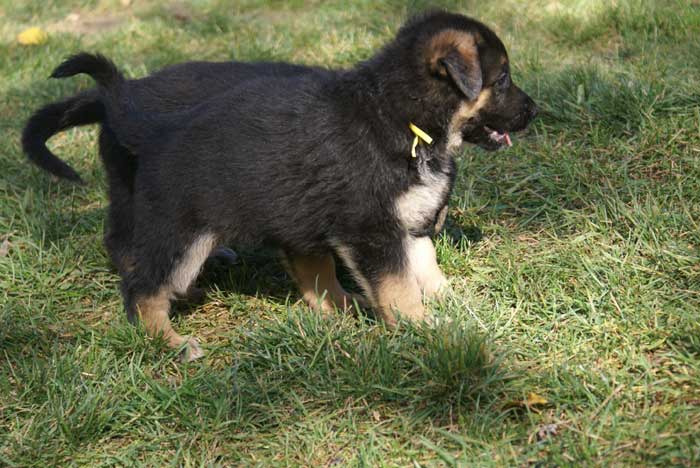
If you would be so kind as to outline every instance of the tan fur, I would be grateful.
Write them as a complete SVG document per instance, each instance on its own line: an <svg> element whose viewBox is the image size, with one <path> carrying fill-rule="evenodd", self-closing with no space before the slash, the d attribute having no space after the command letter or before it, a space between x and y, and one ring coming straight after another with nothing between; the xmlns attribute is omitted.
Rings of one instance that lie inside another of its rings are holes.
<svg viewBox="0 0 700 468"><path fill-rule="evenodd" d="M355 276L358 282L363 288L380 318L384 320L390 326L395 326L399 315L405 319L418 322L426 320L426 312L422 302L423 297L432 298L443 292L449 284L438 266L434 247L431 240L427 237L415 238L409 237L403 242L407 257L406 268L400 273L389 274L380 279L376 290L372 290L369 283L358 271L351 249L336 242L336 252Z"/></svg>
<svg viewBox="0 0 700 468"><path fill-rule="evenodd" d="M172 327L169 317L171 291L165 288L154 295L137 299L137 308L140 320L149 335L154 337L161 335L170 348L176 349L181 347L186 344L185 355L185 360L193 360L202 356L203 354L196 340L179 335Z"/></svg>
<svg viewBox="0 0 700 468"><path fill-rule="evenodd" d="M190 288L209 254L216 244L216 238L210 234L205 234L198 237L189 247L173 271L168 285L163 287L155 295L137 299L137 307L141 321L150 336L162 335L169 347L176 349L186 344L184 358L189 361L201 357L203 353L197 341L191 338L179 335L173 328L169 317L170 301L178 295L189 296L196 292L196 288Z"/></svg>
<svg viewBox="0 0 700 468"><path fill-rule="evenodd" d="M448 207L446 204L441 210L438 215L436 221L434 233L437 234L441 232L444 227L446 220L446 219L448 212Z"/></svg>
<svg viewBox="0 0 700 468"><path fill-rule="evenodd" d="M444 292L448 286L448 282L438 266L434 247L430 238L426 237L415 238L410 237L405 240L405 245L407 257L407 267L403 273L387 275L380 280L377 293L377 307L382 319L391 326L395 325L398 317L417 322L425 321L427 317L422 299L435 297Z"/></svg>
<svg viewBox="0 0 700 468"><path fill-rule="evenodd" d="M377 311L382 319L390 326L394 326L399 317L416 322L424 321L426 316L422 300L420 287L414 275L409 273L393 274L387 275L380 280L377 292L378 304Z"/></svg>
<svg viewBox="0 0 700 468"><path fill-rule="evenodd" d="M319 256L321 257L307 256L287 256L287 263L288 270L295 280L307 304L314 309L326 313L332 312L336 308L343 310L350 310L353 305L354 296L344 290L337 279L334 259L331 255Z"/></svg>
<svg viewBox="0 0 700 468"><path fill-rule="evenodd" d="M427 49L427 57L430 69L434 72L439 74L445 77L446 72L439 62L440 59L445 57L453 50L457 50L464 59L467 64L478 64L478 51L473 34L462 31L451 29L446 29L435 35L428 44Z"/></svg>
<svg viewBox="0 0 700 468"><path fill-rule="evenodd" d="M416 279L421 290L427 298L433 298L445 291L448 286L448 282L438 265L434 245L429 237L423 237L417 238L409 237L406 242L406 249L408 260L409 269Z"/></svg>
<svg viewBox="0 0 700 468"><path fill-rule="evenodd" d="M447 29L435 35L429 43L426 49L427 59L431 71L445 77L447 72L441 64L440 60L456 50L470 69L476 70L480 74L480 67L477 42L483 39L476 33L469 33L451 29ZM462 129L467 121L476 116L481 109L487 104L491 96L491 89L483 89L475 101L463 102L451 118L448 130L448 139L446 148L448 152L452 152L460 148L463 144Z"/></svg>
<svg viewBox="0 0 700 468"><path fill-rule="evenodd" d="M462 135L462 129L466 122L478 115L479 111L483 109L488 103L492 96L492 92L490 88L484 88L481 92L476 100L471 102L462 102L452 117L448 129L448 134L447 151L450 152L460 148L463 142Z"/></svg>
<svg viewBox="0 0 700 468"><path fill-rule="evenodd" d="M190 286L199 273L205 261L217 243L214 235L210 234L203 234L196 239L190 246L174 270L170 281L174 292L180 294L186 294Z"/></svg>

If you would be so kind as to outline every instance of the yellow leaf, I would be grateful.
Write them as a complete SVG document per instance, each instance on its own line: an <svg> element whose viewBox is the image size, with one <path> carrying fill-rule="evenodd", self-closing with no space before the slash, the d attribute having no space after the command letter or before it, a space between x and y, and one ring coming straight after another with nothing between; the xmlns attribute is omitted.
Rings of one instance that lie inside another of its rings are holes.
<svg viewBox="0 0 700 468"><path fill-rule="evenodd" d="M545 405L549 402L548 401L547 399L533 392L530 392L527 397L526 404L529 406Z"/></svg>
<svg viewBox="0 0 700 468"><path fill-rule="evenodd" d="M549 404L549 401L545 398L534 392L530 392L525 399L507 402L504 407L508 409L513 408L527 408L534 411L539 412L537 408Z"/></svg>
<svg viewBox="0 0 700 468"><path fill-rule="evenodd" d="M32 27L25 30L18 35L17 39L20 44L27 45L38 45L44 43L48 38L48 34L43 30L37 27Z"/></svg>

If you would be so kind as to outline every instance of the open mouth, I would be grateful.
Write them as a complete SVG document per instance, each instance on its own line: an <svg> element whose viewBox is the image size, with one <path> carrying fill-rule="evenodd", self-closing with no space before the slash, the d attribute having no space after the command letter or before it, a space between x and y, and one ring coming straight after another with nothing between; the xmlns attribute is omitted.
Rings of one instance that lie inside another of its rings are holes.
<svg viewBox="0 0 700 468"><path fill-rule="evenodd" d="M501 146L505 145L512 148L512 141L508 132L500 132L487 126L484 126L484 130L485 130L489 138L492 142L497 144Z"/></svg>
<svg viewBox="0 0 700 468"><path fill-rule="evenodd" d="M493 151L513 147L513 142L511 134L520 132L525 129L525 126L511 126L507 125L507 131L504 127L498 126L502 129L496 129L495 126L484 125L483 123L479 123L465 132L463 136L464 141L470 142L488 151Z"/></svg>

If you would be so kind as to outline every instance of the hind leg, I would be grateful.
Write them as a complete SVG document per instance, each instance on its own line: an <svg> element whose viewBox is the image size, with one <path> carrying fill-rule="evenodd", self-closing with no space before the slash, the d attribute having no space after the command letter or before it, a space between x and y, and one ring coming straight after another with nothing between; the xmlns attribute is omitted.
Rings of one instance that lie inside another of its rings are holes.
<svg viewBox="0 0 700 468"><path fill-rule="evenodd" d="M187 361L194 360L204 355L196 339L178 334L173 328L169 317L171 293L167 285L151 293L146 292L139 294L124 293L129 305L128 310L129 315L134 317L133 321L140 321L149 336L154 337L160 336L170 348L177 349L183 348L183 358Z"/></svg>
<svg viewBox="0 0 700 468"><path fill-rule="evenodd" d="M120 144L113 132L107 125L103 124L99 139L100 156L107 172L107 180L109 195L109 212L105 228L104 241L111 260L119 272L126 272L134 268L133 242L134 230L134 181L138 167L138 159L132 152ZM216 263L227 266L234 265L239 259L234 251L225 247L218 247L211 256ZM198 300L203 293L199 290L193 290L185 295L187 300Z"/></svg>
<svg viewBox="0 0 700 468"><path fill-rule="evenodd" d="M134 183L138 167L138 161L136 156L118 142L115 135L107 125L103 124L99 137L99 152L107 173L109 202L108 216L104 234L104 243L113 264L121 274L126 274L135 268L135 256L133 250L134 224ZM234 265L237 261L237 255L232 250L225 247L218 247L211 256L219 263L228 266ZM194 303L202 303L206 295L202 289L191 287L187 291L178 294L178 298Z"/></svg>
<svg viewBox="0 0 700 468"><path fill-rule="evenodd" d="M105 247L112 263L119 273L126 272L134 268L134 262L135 260L132 249L132 235L133 231L130 217L131 205L123 200L115 200L110 203L107 222L105 226L104 239Z"/></svg>
<svg viewBox="0 0 700 468"><path fill-rule="evenodd" d="M123 277L123 292L128 316L131 322L140 321L150 336L162 336L169 347L176 349L185 346L183 357L189 361L199 358L204 354L194 338L182 336L173 329L169 316L171 302L176 296L186 294L216 242L215 237L211 234L189 235L189 241L183 242L179 238L159 239L146 239L137 249L140 255L133 269ZM168 232L183 232L175 230L164 230Z"/></svg>
<svg viewBox="0 0 700 468"><path fill-rule="evenodd" d="M134 180L138 166L136 157L127 149L120 145L112 131L104 124L99 137L99 152L107 173L109 201L108 218L105 226L104 243L113 264L120 273L125 273L134 268L134 257L132 251L132 246L134 226L133 201L133 192Z"/></svg>
<svg viewBox="0 0 700 468"><path fill-rule="evenodd" d="M285 254L285 266L297 284L305 302L313 309L325 313L330 313L336 308L347 311L352 309L354 301L363 306L362 299L345 291L337 279L335 262L332 255L312 256L306 256L290 254Z"/></svg>

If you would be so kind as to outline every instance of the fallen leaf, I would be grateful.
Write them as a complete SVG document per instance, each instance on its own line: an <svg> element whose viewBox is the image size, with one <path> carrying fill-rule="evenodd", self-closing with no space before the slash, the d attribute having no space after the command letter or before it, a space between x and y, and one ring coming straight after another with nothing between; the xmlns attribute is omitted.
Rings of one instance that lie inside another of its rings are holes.
<svg viewBox="0 0 700 468"><path fill-rule="evenodd" d="M527 399L524 403L528 406L542 406L548 404L548 400L541 396L533 392L531 392L530 394L529 392Z"/></svg>
<svg viewBox="0 0 700 468"><path fill-rule="evenodd" d="M549 403L547 399L534 392L530 392L526 399L508 402L505 406L507 408L522 408L537 409L535 408L547 405Z"/></svg>
<svg viewBox="0 0 700 468"><path fill-rule="evenodd" d="M45 31L38 27L32 27L27 29L20 33L17 37L18 42L23 45L38 45L44 43L48 39L48 35Z"/></svg>

